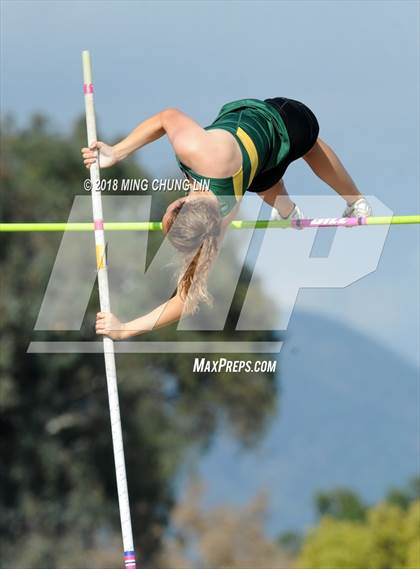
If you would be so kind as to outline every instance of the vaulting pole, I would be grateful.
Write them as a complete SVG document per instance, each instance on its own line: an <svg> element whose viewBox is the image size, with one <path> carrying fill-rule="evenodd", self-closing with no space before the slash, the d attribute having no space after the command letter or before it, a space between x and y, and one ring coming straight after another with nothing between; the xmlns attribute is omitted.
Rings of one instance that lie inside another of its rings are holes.
<svg viewBox="0 0 420 569"><path fill-rule="evenodd" d="M124 560L126 569L136 569L136 562L133 541L129 501L124 454L118 393L114 346L113 341L107 337L103 337L103 343L110 414L115 467L124 552ZM90 168L93 220L96 250L96 258L101 312L110 312L110 302L108 280L101 192L99 188L100 174L98 159ZM83 51L82 56L83 63L84 91L87 131L88 145L97 140L94 102L91 65L89 51Z"/></svg>

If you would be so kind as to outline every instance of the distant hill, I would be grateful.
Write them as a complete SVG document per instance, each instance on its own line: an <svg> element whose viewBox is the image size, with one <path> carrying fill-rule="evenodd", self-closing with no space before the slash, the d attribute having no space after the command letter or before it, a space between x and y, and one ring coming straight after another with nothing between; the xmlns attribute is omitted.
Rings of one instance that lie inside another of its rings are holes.
<svg viewBox="0 0 420 569"><path fill-rule="evenodd" d="M400 357L365 335L340 323L309 313L295 312L277 363L280 389L279 413L259 448L253 453L241 451L226 434L218 438L211 452L201 460L200 473L208 483L208 503L223 502L242 503L262 488L269 490L272 500L268 528L274 534L287 529L300 529L313 522L313 494L319 490L345 485L357 491L367 500L373 502L382 498L391 485L401 486L419 470L419 372Z"/></svg>

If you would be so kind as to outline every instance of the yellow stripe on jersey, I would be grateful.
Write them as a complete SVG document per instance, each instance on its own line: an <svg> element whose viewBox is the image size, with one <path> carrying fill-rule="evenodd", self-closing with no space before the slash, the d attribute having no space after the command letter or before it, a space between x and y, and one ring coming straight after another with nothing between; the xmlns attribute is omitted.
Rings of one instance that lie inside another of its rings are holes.
<svg viewBox="0 0 420 569"><path fill-rule="evenodd" d="M236 133L239 138L244 146L246 150L250 160L251 164L251 169L250 176L248 181L247 188L250 186L255 175L258 165L258 154L254 143L248 134L239 126ZM236 189L235 192L236 195Z"/></svg>
<svg viewBox="0 0 420 569"><path fill-rule="evenodd" d="M243 168L241 167L236 174L234 174L232 178L235 197L238 202L243 196L244 191L243 186Z"/></svg>

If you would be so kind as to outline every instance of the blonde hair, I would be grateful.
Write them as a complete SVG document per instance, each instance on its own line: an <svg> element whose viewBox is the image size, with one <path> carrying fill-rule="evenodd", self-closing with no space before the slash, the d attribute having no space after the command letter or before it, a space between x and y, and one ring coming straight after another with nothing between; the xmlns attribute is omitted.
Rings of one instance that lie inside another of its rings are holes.
<svg viewBox="0 0 420 569"><path fill-rule="evenodd" d="M212 264L218 252L222 225L222 218L218 203L205 197L182 201L170 212L167 223L167 234L169 239L174 246L182 255L181 265L177 277L179 295L184 302L184 313L195 313L198 309L198 305L203 302L211 306L213 299L207 288L208 275Z"/></svg>

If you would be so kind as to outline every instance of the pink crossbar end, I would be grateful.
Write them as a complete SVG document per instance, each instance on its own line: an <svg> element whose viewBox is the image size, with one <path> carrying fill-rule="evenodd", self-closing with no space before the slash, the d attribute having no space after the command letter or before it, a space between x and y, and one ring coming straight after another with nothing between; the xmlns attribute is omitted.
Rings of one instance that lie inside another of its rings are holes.
<svg viewBox="0 0 420 569"><path fill-rule="evenodd" d="M93 84L91 83L87 84L84 84L84 92L85 94L89 94L93 93Z"/></svg>

